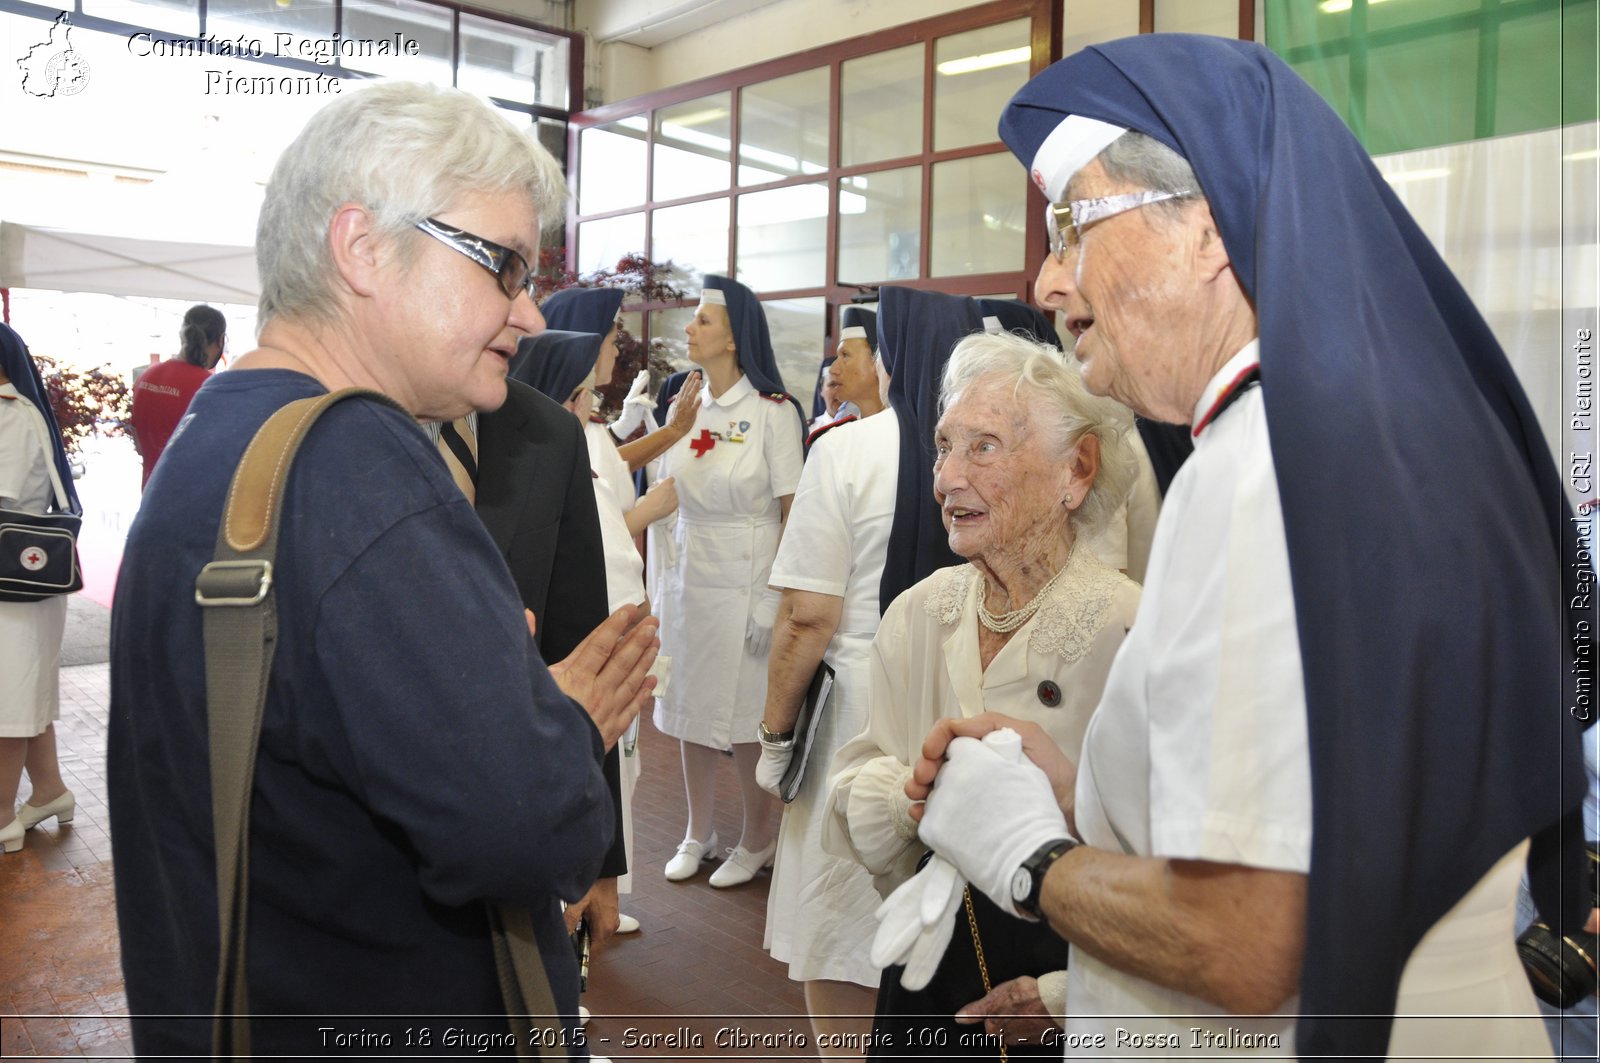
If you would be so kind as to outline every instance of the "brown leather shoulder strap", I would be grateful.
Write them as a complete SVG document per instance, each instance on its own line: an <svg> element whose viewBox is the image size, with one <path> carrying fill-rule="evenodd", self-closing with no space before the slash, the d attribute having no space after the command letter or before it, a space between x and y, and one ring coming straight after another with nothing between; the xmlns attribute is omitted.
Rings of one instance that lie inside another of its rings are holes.
<svg viewBox="0 0 1600 1063"><path fill-rule="evenodd" d="M246 958L249 817L256 753L277 631L272 576L283 492L296 454L316 420L337 403L358 396L404 410L389 397L373 391L353 388L289 403L271 416L252 440L232 481L212 560L196 577L195 599L202 606L219 928L219 955L212 1052L220 1060L250 1055Z"/></svg>

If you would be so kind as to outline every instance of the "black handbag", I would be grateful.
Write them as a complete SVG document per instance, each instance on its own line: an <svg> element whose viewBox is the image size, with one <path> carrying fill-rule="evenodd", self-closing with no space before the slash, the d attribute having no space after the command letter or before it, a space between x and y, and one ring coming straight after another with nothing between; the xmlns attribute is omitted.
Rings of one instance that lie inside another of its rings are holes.
<svg viewBox="0 0 1600 1063"><path fill-rule="evenodd" d="M53 459L47 462L54 493L54 512L38 514L0 508L0 601L31 602L80 590L83 585L76 543L82 520L81 508L67 494ZM46 456L53 454L50 442L44 439Z"/></svg>

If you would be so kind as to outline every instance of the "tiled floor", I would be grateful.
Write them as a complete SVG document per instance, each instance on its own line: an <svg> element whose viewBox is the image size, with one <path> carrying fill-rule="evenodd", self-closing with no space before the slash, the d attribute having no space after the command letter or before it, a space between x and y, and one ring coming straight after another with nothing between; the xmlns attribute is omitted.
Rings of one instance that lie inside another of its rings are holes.
<svg viewBox="0 0 1600 1063"><path fill-rule="evenodd" d="M53 819L30 833L21 852L0 856L0 1058L127 1057L131 1052L116 933L104 780L104 754L109 684L105 664L61 669L62 710L56 733L63 775L78 800L73 823L60 828Z"/></svg>
<svg viewBox="0 0 1600 1063"><path fill-rule="evenodd" d="M618 938L594 955L586 1004L596 1015L588 1030L594 1053L618 1059L717 1057L727 1059L810 1057L811 1051L781 1043L809 1030L800 989L762 949L768 877L731 890L711 890L703 873L687 883L668 883L660 872L683 832L683 793L676 744L644 724L639 748L646 767L634 799L636 834L634 891L622 903L643 925L640 933ZM117 946L104 780L105 733L109 696L106 664L62 668L62 712L57 734L64 774L78 801L76 818L64 828L52 821L29 833L22 852L0 856L0 1058L126 1058L131 1052ZM738 836L739 804L730 758L719 775L717 827L724 839ZM779 1043L741 1050L728 1039L760 1035ZM662 1038L650 1046L646 1034Z"/></svg>

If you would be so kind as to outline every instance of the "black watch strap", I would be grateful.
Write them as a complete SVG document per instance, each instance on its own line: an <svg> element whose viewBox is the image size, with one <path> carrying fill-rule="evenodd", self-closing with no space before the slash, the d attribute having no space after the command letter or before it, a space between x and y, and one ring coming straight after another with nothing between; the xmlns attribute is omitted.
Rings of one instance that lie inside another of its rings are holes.
<svg viewBox="0 0 1600 1063"><path fill-rule="evenodd" d="M1081 843L1071 838L1064 838L1043 844L1023 862L1019 871L1026 872L1030 881L1025 896L1013 895L1013 901L1018 910L1042 920L1041 902L1043 882L1051 866L1063 856Z"/></svg>

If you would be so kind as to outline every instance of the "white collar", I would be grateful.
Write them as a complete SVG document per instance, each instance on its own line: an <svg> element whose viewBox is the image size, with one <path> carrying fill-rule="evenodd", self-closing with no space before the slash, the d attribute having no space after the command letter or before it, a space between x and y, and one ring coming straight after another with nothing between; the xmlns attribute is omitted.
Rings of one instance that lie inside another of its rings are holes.
<svg viewBox="0 0 1600 1063"><path fill-rule="evenodd" d="M1259 338L1254 338L1226 362L1208 382L1193 412L1190 426L1201 425L1213 408L1236 383L1238 379L1259 366Z"/></svg>
<svg viewBox="0 0 1600 1063"><path fill-rule="evenodd" d="M8 382L4 384L0 384L0 396L9 399L21 399L20 393L13 382Z"/></svg>
<svg viewBox="0 0 1600 1063"><path fill-rule="evenodd" d="M725 407L731 406L755 390L746 375L742 374L739 379L718 397L713 398L708 386L705 391L704 404Z"/></svg>

